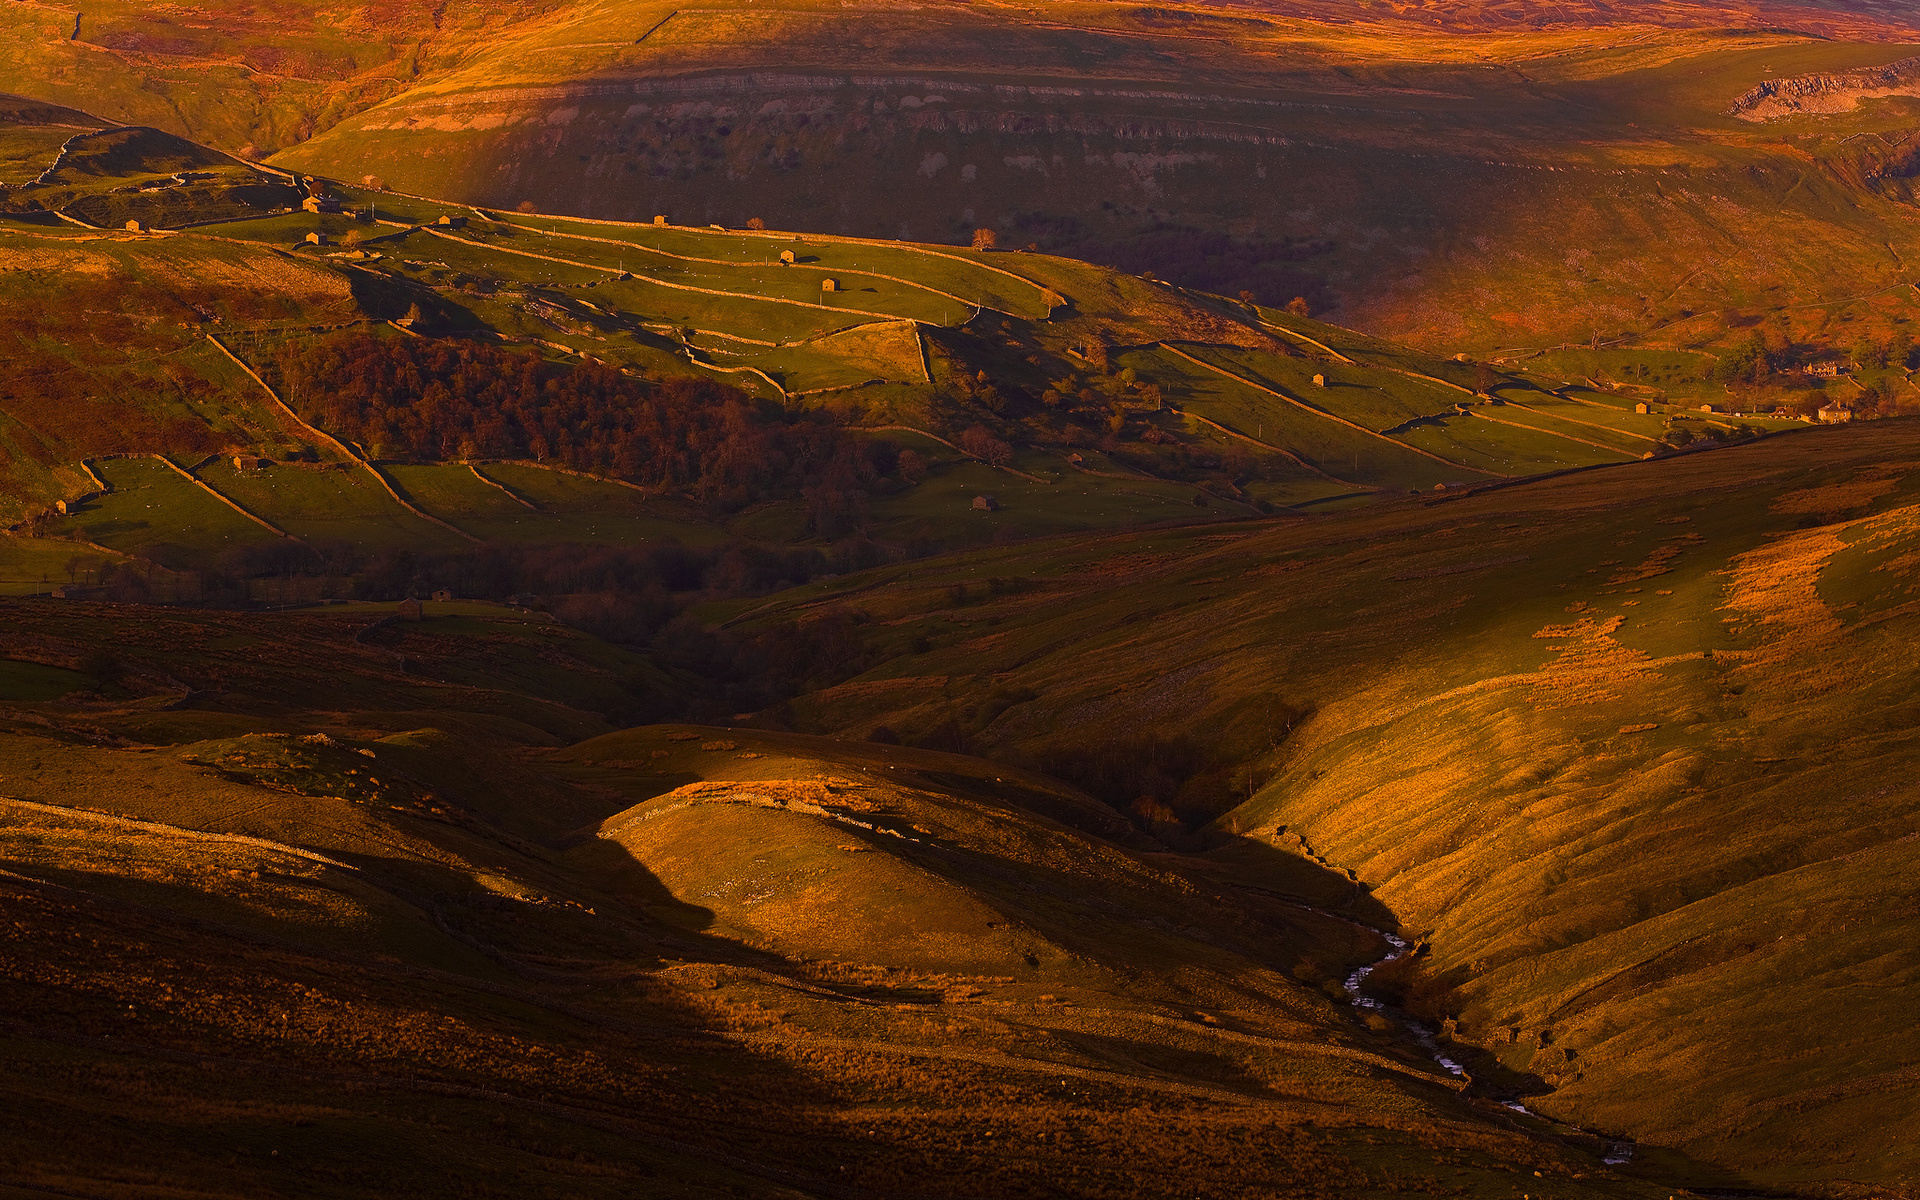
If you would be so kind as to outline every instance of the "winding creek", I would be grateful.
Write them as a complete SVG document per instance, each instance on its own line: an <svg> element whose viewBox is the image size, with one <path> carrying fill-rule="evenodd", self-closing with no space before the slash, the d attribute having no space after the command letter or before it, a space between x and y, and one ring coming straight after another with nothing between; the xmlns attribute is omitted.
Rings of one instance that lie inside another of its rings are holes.
<svg viewBox="0 0 1920 1200"><path fill-rule="evenodd" d="M1347 976L1343 985L1350 1004L1359 1010L1377 1013L1397 1023L1427 1052L1431 1059L1453 1076L1465 1080L1470 1078L1462 1065L1445 1054L1434 1031L1402 1011L1395 1009L1368 995L1363 990L1366 979L1377 969L1400 958L1410 952L1410 943L1395 934L1340 917L1373 932L1388 942L1390 952L1371 963L1358 967ZM1515 1100L1499 1100L1502 1106L1519 1114L1550 1122L1604 1141L1608 1147L1601 1160L1604 1165L1619 1166L1632 1160L1636 1146L1631 1140L1603 1137L1562 1121L1537 1113Z"/></svg>

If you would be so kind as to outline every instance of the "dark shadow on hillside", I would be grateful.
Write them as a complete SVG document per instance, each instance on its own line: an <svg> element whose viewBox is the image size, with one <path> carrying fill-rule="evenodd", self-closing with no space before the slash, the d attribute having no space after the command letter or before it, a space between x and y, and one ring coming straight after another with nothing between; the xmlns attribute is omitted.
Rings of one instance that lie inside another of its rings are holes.
<svg viewBox="0 0 1920 1200"><path fill-rule="evenodd" d="M146 1178L183 1180L246 1169L286 1150L297 1161L272 1165L327 1174L342 1195L466 1196L461 1173L524 1172L528 1152L591 1165L594 1176L689 1181L696 1196L759 1195L769 1182L821 1195L868 1196L844 1185L847 1163L893 1156L893 1148L813 1117L838 1102L832 1082L725 1037L734 1023L681 989L633 972L584 996L578 983L526 978L512 982L371 953L321 948L174 911L192 888L63 872L53 884L0 877L10 915L34 923L38 953L53 959L77 936L92 948L85 967L0 979L12 1044L59 1046L62 1057L108 1056L151 1088L196 1093L202 1083L232 1112L213 1121L233 1129L211 1139L172 1132L165 1102L132 1105L109 1147L58 1124L84 1115L97 1084L56 1072L42 1081L35 1105L50 1123L31 1159L59 1165L74 1178L134 1165ZM314 1114L289 1125L274 1105L297 1094ZM191 997L208 992L258 997L254 1004L192 1004ZM186 1063L185 1087L158 1082L170 1063ZM731 963L730 946L715 943L702 961ZM653 1081L635 1089L619 1082L629 1072ZM267 1037L251 1009L261 1007L272 1017ZM579 1063L605 1063L614 1073L579 1071ZM434 1127L430 1146L408 1131Z"/></svg>
<svg viewBox="0 0 1920 1200"><path fill-rule="evenodd" d="M1396 914L1376 897L1354 873L1314 859L1301 852L1285 848L1266 836L1240 835L1195 853L1178 856L1190 869L1225 886L1258 892L1278 899L1342 917L1380 931L1398 932L1401 924Z"/></svg>

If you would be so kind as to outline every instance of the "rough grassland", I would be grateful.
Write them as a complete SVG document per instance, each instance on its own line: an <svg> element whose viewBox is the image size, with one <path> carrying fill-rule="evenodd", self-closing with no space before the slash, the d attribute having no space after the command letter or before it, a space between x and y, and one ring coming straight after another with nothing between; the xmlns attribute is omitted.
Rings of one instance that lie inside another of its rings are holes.
<svg viewBox="0 0 1920 1200"><path fill-rule="evenodd" d="M1116 814L1058 782L964 756L728 729L671 726L616 730L593 706L616 704L633 656L512 610L429 605L428 618L354 637L390 605L267 617L44 602L11 602L0 626L0 879L9 920L0 929L7 1123L0 1137L9 1177L29 1187L96 1190L128 1175L217 1197L324 1186L331 1195L464 1195L474 1184L586 1196L859 1193L1141 1195L1176 1177L1205 1196L1237 1197L1379 1191L1508 1197L1518 1179L1555 1200L1656 1197L1661 1187L1599 1165L1599 1142L1465 1097L1412 1047L1353 1018L1334 981L1380 946L1371 932L1299 905L1214 884L1112 840L1138 841ZM100 646L119 656L121 685L43 698ZM1305 888L1322 870L1298 858L1283 869Z"/></svg>
<svg viewBox="0 0 1920 1200"><path fill-rule="evenodd" d="M1915 1167L1909 1149L1877 1132L1912 1100L1912 1082L1891 1067L1914 1053L1904 1009L1916 979L1914 910L1901 889L1915 868L1908 721L1919 460L1910 423L1893 421L1657 464L1638 464L1320 520L995 549L901 577L863 576L801 592L810 614L832 613L835 588L856 588L875 640L919 633L922 648L780 711L794 728L860 737L882 724L906 740L955 738L1000 758L1072 771L1144 760L1152 743L1211 762L1170 802L1217 813L1213 856L1247 883L1261 879L1257 847L1305 847L1355 875L1429 951L1392 985L1432 1021L1447 1019L1478 1080L1553 1115L1722 1163L1759 1187L1853 1180L1898 1192ZM987 576L1022 582L981 595ZM955 607L952 584L975 596Z"/></svg>

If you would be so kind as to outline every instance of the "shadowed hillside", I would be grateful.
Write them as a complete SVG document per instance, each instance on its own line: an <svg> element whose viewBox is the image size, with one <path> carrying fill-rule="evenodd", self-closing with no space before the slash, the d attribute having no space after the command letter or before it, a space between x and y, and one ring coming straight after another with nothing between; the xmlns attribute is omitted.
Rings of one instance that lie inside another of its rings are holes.
<svg viewBox="0 0 1920 1200"><path fill-rule="evenodd" d="M1250 1196L1452 1192L1590 1197L1655 1197L1665 1185L1600 1165L1602 1142L1470 1097L1386 1021L1361 1022L1337 981L1383 949L1364 898L1307 906L1284 895L1333 890L1320 866L1278 854L1260 891L1221 885L1101 835L1138 840L1111 811L1058 782L961 756L740 730L665 725L613 732L600 715L631 655L512 610L443 609L366 634L370 613L249 616L8 600L0 641L0 880L9 918L0 932L0 1045L10 1119L0 1137L3 1178L30 1190L458 1196L507 1188L579 1195L1144 1195Z"/></svg>
<svg viewBox="0 0 1920 1200"><path fill-rule="evenodd" d="M1449 1032L1481 1085L1554 1115L1738 1168L1754 1185L1906 1187L1914 1162L1880 1130L1911 1098L1911 1044L1913 812L1907 728L1915 481L1911 424L1899 422L1324 519L1010 549L816 587L750 622L858 608L876 640L916 631L924 648L763 716L801 730L967 748L1073 778L1174 843L1203 848L1224 878L1262 878L1249 844L1280 846L1352 872L1423 947L1381 978L1385 991Z"/></svg>

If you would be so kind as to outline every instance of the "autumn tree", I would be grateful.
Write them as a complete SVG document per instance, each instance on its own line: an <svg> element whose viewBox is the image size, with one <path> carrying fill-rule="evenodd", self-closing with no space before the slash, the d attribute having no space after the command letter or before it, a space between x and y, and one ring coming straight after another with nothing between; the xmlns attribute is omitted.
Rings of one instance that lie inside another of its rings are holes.
<svg viewBox="0 0 1920 1200"><path fill-rule="evenodd" d="M1287 310L1290 314L1304 318L1312 316L1308 303L1303 296L1295 296L1287 306Z"/></svg>
<svg viewBox="0 0 1920 1200"><path fill-rule="evenodd" d="M766 221L762 217L755 216L749 218L746 224L748 229L756 231L764 231L767 227Z"/></svg>
<svg viewBox="0 0 1920 1200"><path fill-rule="evenodd" d="M963 432L956 441L962 451L993 466L1002 466L1011 461L1012 449L1007 443L999 439L983 426L975 425Z"/></svg>
<svg viewBox="0 0 1920 1200"><path fill-rule="evenodd" d="M998 235L994 230L987 228L978 228L973 233L971 247L976 250L986 251L995 249L998 243Z"/></svg>

